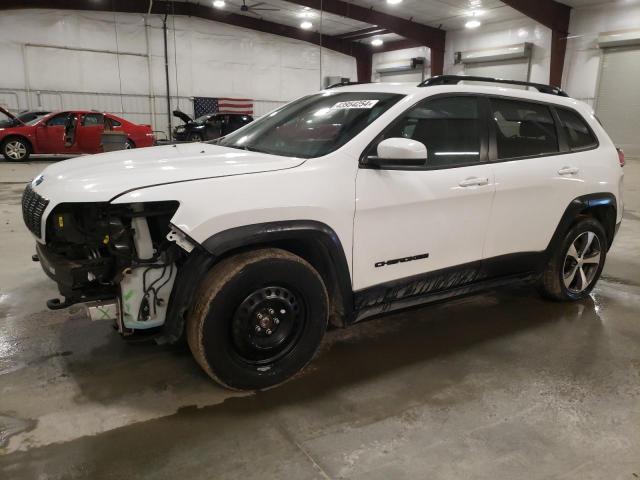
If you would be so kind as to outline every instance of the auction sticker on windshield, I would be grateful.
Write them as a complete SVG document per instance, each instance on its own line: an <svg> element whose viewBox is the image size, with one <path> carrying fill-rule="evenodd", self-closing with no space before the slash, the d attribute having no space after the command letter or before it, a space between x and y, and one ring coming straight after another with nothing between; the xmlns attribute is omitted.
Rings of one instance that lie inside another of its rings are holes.
<svg viewBox="0 0 640 480"><path fill-rule="evenodd" d="M337 102L331 109L335 110L340 109L370 109L377 104L379 100L355 100L351 101Z"/></svg>

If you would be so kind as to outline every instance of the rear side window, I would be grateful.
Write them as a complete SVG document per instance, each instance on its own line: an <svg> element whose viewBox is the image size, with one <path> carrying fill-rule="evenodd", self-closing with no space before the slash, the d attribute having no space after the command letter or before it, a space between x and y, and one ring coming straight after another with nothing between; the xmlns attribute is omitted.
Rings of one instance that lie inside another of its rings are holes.
<svg viewBox="0 0 640 480"><path fill-rule="evenodd" d="M498 99L491 99L494 120L495 124L498 159L507 159L550 154L559 152L558 139L556 129L551 111L547 106L535 103Z"/></svg>
<svg viewBox="0 0 640 480"><path fill-rule="evenodd" d="M85 126L101 126L105 123L104 122L102 114L98 114L90 113L89 114L85 114L82 121L82 125Z"/></svg>
<svg viewBox="0 0 640 480"><path fill-rule="evenodd" d="M571 150L579 150L593 147L597 145L597 141L593 134L582 117L577 113L573 111L556 107L557 112L568 144Z"/></svg>
<svg viewBox="0 0 640 480"><path fill-rule="evenodd" d="M478 98L470 96L463 96L426 100L419 103L393 123L391 128L385 132L382 139L396 137L408 138L422 142L426 146L428 157L426 167L446 168L476 163L480 162L480 130Z"/></svg>

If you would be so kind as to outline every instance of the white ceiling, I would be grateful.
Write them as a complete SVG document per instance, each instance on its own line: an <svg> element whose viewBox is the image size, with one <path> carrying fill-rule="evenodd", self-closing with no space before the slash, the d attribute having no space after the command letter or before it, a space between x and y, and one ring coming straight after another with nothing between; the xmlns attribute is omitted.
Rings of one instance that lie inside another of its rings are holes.
<svg viewBox="0 0 640 480"><path fill-rule="evenodd" d="M352 3L408 19L431 26L450 30L464 28L464 24L468 21L470 12L474 10L482 12L479 18L483 23L491 23L519 18L524 16L499 0L403 0L400 4L390 5L384 0L352 0Z"/></svg>
<svg viewBox="0 0 640 480"><path fill-rule="evenodd" d="M513 20L523 18L522 14L498 0L402 0L400 4L391 5L385 0L344 0L364 7L373 9L430 26L447 30L463 29L465 24L471 17L471 11L479 12L478 19L484 24ZM367 28L372 25L366 23L327 13L321 13L316 10L308 9L285 0L245 0L248 6L259 4L257 8L269 8L277 10L256 10L250 13L245 13L240 10L243 0L226 0L226 6L222 10L299 28L301 21L310 20L313 25L312 30L319 31L327 35L337 35ZM573 7L607 3L615 0L561 0L566 4ZM211 7L214 0L179 0ZM381 37L386 41L403 38L394 34Z"/></svg>
<svg viewBox="0 0 640 480"><path fill-rule="evenodd" d="M242 4L242 0L225 0L226 5L222 10L233 13L244 15L290 26L299 27L302 21L309 20L313 25L312 30L317 31L321 30L325 35L337 35L370 27L372 25L332 14L325 13L321 15L319 11L313 10L306 10L302 7L283 0L245 0L247 7L261 3L257 8L274 8L280 10L274 11L267 11L257 10L252 13L245 13L240 10ZM210 7L212 6L212 0L190 0L189 3L198 3ZM304 13L312 16L306 17L300 17Z"/></svg>

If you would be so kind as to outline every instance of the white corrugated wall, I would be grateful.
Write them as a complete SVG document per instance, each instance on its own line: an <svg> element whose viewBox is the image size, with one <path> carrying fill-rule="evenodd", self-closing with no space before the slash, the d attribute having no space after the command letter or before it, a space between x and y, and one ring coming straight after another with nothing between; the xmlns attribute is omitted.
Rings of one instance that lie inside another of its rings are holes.
<svg viewBox="0 0 640 480"><path fill-rule="evenodd" d="M167 114L162 21L160 15L149 16L145 27L145 15L138 14L45 10L15 10L2 12L0 16L0 103L14 109L41 107L52 110L79 108L102 110L114 113L136 122L152 124L155 130L167 130ZM168 34L171 96L172 109L179 107L187 113L193 114L193 96L253 98L257 117L295 98L319 89L321 82L319 67L319 47L307 43L190 17L168 17ZM354 57L323 49L322 56L323 76L357 77Z"/></svg>

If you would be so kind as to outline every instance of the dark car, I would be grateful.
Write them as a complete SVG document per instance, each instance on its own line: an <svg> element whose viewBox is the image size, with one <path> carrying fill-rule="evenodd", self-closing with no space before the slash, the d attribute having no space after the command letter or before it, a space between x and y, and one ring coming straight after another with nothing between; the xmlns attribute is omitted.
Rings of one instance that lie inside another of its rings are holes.
<svg viewBox="0 0 640 480"><path fill-rule="evenodd" d="M181 119L185 125L179 125L173 129L173 139L179 141L196 141L213 140L226 135L236 130L253 121L253 117L245 114L227 113L216 113L203 115L193 120L184 112L177 110L172 114Z"/></svg>
<svg viewBox="0 0 640 480"><path fill-rule="evenodd" d="M15 127L22 124L25 124L50 113L49 111L37 110L27 110L19 113L15 115L15 117L10 117L0 118L0 128L8 128Z"/></svg>

